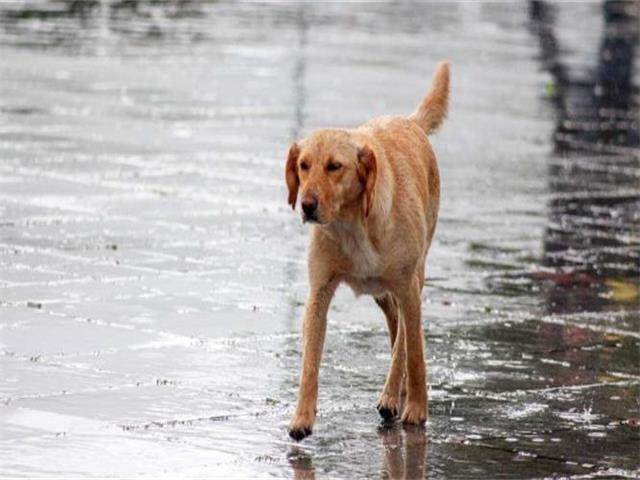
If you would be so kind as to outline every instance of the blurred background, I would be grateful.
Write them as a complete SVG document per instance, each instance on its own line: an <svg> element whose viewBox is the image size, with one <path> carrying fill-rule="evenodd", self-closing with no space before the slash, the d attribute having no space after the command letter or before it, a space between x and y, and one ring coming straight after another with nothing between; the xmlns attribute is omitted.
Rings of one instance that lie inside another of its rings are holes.
<svg viewBox="0 0 640 480"><path fill-rule="evenodd" d="M1 0L0 9L0 477L117 477L474 478L635 478L640 475L640 352L639 271L640 266L639 1L499 2L254 3L120 0ZM451 107L448 122L432 140L439 159L443 191L440 221L428 263L423 303L430 390L430 421L424 430L380 425L375 406L390 361L386 326L373 301L340 289L331 309L321 377L318 419L313 437L295 446L284 429L295 404L300 358L300 321L306 294L306 229L287 206L283 172L287 145L320 127L351 127L379 114L410 114L426 91L437 60L452 61Z"/></svg>

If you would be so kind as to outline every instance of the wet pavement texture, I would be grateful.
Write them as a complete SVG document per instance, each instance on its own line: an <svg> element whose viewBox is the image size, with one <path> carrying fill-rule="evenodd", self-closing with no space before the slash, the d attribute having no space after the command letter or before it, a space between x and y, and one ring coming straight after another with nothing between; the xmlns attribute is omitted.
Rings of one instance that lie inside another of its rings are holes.
<svg viewBox="0 0 640 480"><path fill-rule="evenodd" d="M246 4L240 3L104 1L1 2L0 24L0 477L113 477L474 478L637 478L640 474L640 320L638 297L640 191L638 3L504 3ZM425 429L381 425L375 407L390 359L385 321L372 300L341 289L332 304L320 380L319 414L313 436L296 445L285 431L295 403L300 362L300 321L305 298L307 229L287 206L283 170L288 143L322 126L353 126L375 115L411 112L427 88L435 63L450 58L453 78L450 118L432 141L439 156L443 194L440 221L428 263L428 281L423 295L431 416Z"/></svg>

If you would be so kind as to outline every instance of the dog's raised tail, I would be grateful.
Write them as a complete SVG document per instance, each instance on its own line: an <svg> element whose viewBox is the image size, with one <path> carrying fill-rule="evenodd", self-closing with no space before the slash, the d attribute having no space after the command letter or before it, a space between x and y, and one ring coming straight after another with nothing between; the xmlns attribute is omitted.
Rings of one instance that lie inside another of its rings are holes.
<svg viewBox="0 0 640 480"><path fill-rule="evenodd" d="M450 78L448 61L441 61L438 64L434 74L432 84L427 94L415 112L408 117L416 123L428 134L433 132L438 129L447 115L449 90L449 80Z"/></svg>

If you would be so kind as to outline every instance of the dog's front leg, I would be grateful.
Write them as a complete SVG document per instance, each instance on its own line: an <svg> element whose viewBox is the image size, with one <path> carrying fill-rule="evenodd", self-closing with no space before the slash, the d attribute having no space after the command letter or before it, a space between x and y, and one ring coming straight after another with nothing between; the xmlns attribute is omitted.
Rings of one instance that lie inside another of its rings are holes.
<svg viewBox="0 0 640 480"><path fill-rule="evenodd" d="M330 303L337 286L337 281L330 278L318 282L316 277L312 284L303 322L303 358L297 409L289 426L289 433L292 438L298 441L311 434L315 419L318 389L318 376L326 329L327 313ZM310 276L314 279L314 274Z"/></svg>
<svg viewBox="0 0 640 480"><path fill-rule="evenodd" d="M420 282L416 276L406 288L399 289L395 292L401 309L401 321L404 322L405 334L407 378L407 398L401 419L403 423L414 424L421 424L426 421L427 411L426 368L424 356L424 349L423 332L421 316L421 298L420 294L421 288Z"/></svg>

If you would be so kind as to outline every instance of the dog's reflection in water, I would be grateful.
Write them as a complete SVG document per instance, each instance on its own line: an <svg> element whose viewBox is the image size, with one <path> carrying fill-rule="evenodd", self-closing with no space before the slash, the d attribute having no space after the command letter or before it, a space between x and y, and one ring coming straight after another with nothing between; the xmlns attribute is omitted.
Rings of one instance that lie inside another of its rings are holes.
<svg viewBox="0 0 640 480"><path fill-rule="evenodd" d="M382 444L383 460L381 474L381 478L392 480L410 480L426 478L427 437L425 428L421 426L407 426L403 427L397 425L382 425L377 431ZM315 480L315 470L311 454L298 447L293 447L288 455L288 460L293 470L293 478L297 480Z"/></svg>
<svg viewBox="0 0 640 480"><path fill-rule="evenodd" d="M424 479L426 474L427 435L424 426L405 426L401 428L400 425L382 426L377 430L382 443L384 455L384 463L381 476L385 479Z"/></svg>
<svg viewBox="0 0 640 480"><path fill-rule="evenodd" d="M293 446L292 448L287 456L289 463L293 470L293 478L296 480L315 480L315 471L313 464L312 456L301 448Z"/></svg>

